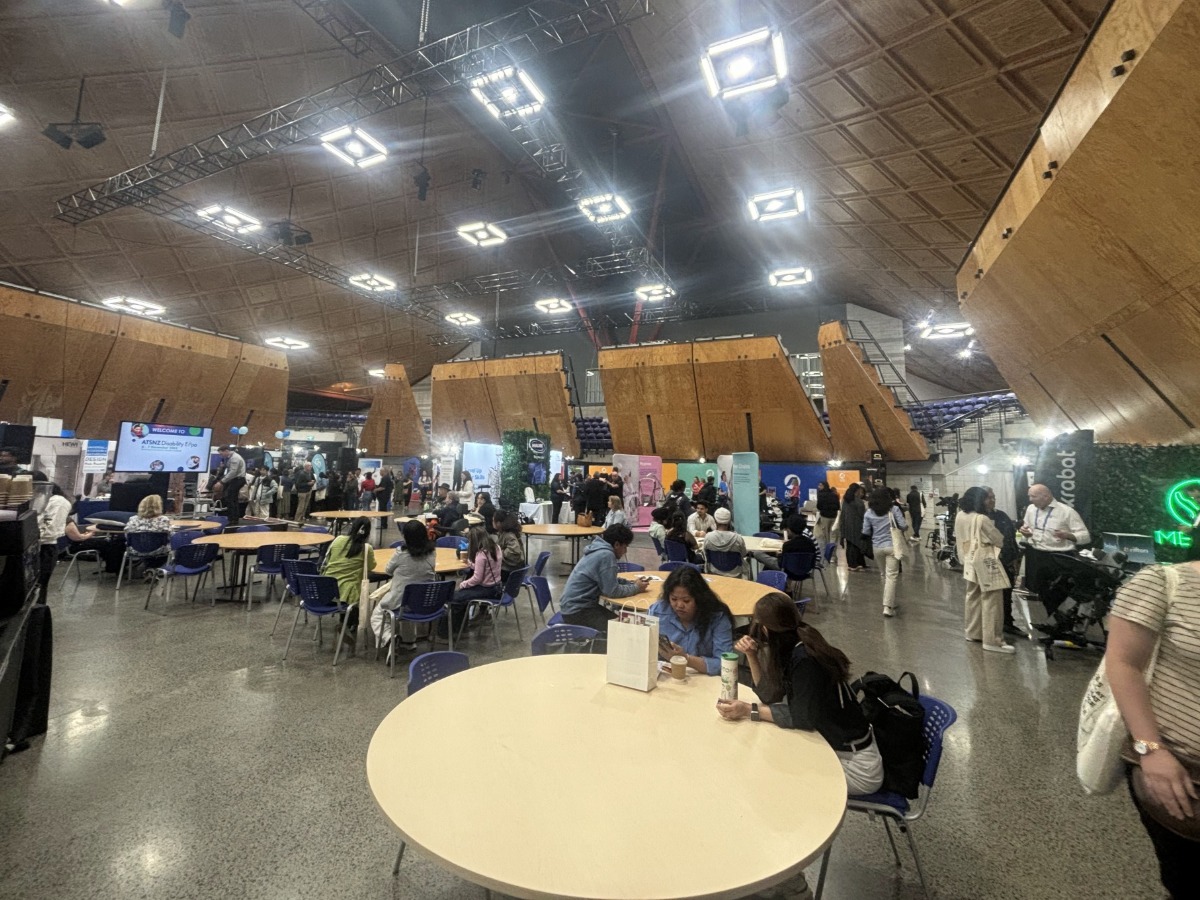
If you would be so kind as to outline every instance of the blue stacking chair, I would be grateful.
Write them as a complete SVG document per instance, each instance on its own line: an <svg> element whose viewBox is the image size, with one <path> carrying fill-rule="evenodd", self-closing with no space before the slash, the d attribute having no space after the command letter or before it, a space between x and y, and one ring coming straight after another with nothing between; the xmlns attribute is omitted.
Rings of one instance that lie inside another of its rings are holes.
<svg viewBox="0 0 1200 900"><path fill-rule="evenodd" d="M754 533L753 536L757 538L769 538L778 540L782 540L782 535L777 532L771 531L761 531Z"/></svg>
<svg viewBox="0 0 1200 900"><path fill-rule="evenodd" d="M315 639L320 647L322 639L321 621L327 616L341 613L344 617L341 631L335 650L333 665L337 665L349 622L349 605L340 600L337 580L333 577L320 575L297 575L296 579L299 587L301 600L298 606L282 660L286 661L301 611L317 617L317 626Z"/></svg>
<svg viewBox="0 0 1200 900"><path fill-rule="evenodd" d="M414 582L405 585L399 606L392 610L392 635L389 651L389 677L394 677L394 671L399 628L400 622L425 623L429 624L428 638L431 648L436 636L434 623L447 616L447 608L453 596L455 584L452 580L431 582ZM448 629L449 647L453 651L454 637L452 630Z"/></svg>
<svg viewBox="0 0 1200 900"><path fill-rule="evenodd" d="M170 532L130 532L125 534L126 542L126 549L119 569L116 590L119 594L126 565L132 562L165 559L169 554Z"/></svg>
<svg viewBox="0 0 1200 900"><path fill-rule="evenodd" d="M541 551L538 555L532 570L532 576L541 576L551 555L551 551Z"/></svg>
<svg viewBox="0 0 1200 900"><path fill-rule="evenodd" d="M405 541L402 539L396 541L389 545L391 549L397 550L401 550L405 549L406 545Z"/></svg>
<svg viewBox="0 0 1200 900"><path fill-rule="evenodd" d="M458 550L461 539L459 536L447 535L436 539L435 544L436 548L446 548Z"/></svg>
<svg viewBox="0 0 1200 900"><path fill-rule="evenodd" d="M535 611L534 604L536 600L536 612L542 619L544 628L546 624L545 612L548 607L553 607L553 600L547 578L543 576L531 575L525 579L524 587L530 591L531 614Z"/></svg>
<svg viewBox="0 0 1200 900"><path fill-rule="evenodd" d="M901 862L889 824L894 822L907 839L925 897L930 897L922 866L911 831L911 825L925 814L940 764L945 733L956 721L957 713L947 702L924 695L919 700L926 712L923 728L925 765L920 784L923 789L916 801L912 802L898 793L882 791L866 795L853 795L848 798L847 809L852 812L864 813L872 817L881 816L898 868ZM816 896L820 900L831 846L823 853Z"/></svg>
<svg viewBox="0 0 1200 900"><path fill-rule="evenodd" d="M420 655L412 660L409 667L408 696L431 684L448 676L469 669L469 660L465 653L451 651L432 651Z"/></svg>
<svg viewBox="0 0 1200 900"><path fill-rule="evenodd" d="M151 597L160 577L166 581L164 604L170 600L171 585L177 579L197 578L190 601L194 602L217 556L217 545L199 545L188 543L178 548L167 563L156 570L157 577L150 582L144 607L148 610Z"/></svg>
<svg viewBox="0 0 1200 900"><path fill-rule="evenodd" d="M701 571L701 567L697 564L689 562L674 561L670 561L661 564L661 571L672 571L681 567L689 567L697 571Z"/></svg>
<svg viewBox="0 0 1200 900"><path fill-rule="evenodd" d="M267 588L267 596L269 600L272 596L276 578L283 574L282 564L284 560L298 560L300 547L296 545L279 544L281 545L268 545L258 548L254 564L251 567L249 578L250 582L247 592L247 612L252 608L253 592L253 579L258 574L268 575Z"/></svg>
<svg viewBox="0 0 1200 900"><path fill-rule="evenodd" d="M574 639L591 639L599 636L599 631L588 627L561 623L549 625L535 635L531 641L531 655L546 655L545 646L549 643Z"/></svg>
<svg viewBox="0 0 1200 900"><path fill-rule="evenodd" d="M523 641L523 635L516 607L516 599L523 586L530 567L523 567L510 573L502 590L500 597L493 599L479 599L470 601L468 605L468 614L460 625L459 633L460 637L470 617L469 613L470 607L474 606L476 610L485 609L497 612L500 608L511 609L516 622L519 638ZM498 634L498 615L492 614L492 629L497 651L501 650Z"/></svg>
<svg viewBox="0 0 1200 900"><path fill-rule="evenodd" d="M686 544L668 539L665 543L666 556L669 561L684 562L688 562L688 547Z"/></svg>
<svg viewBox="0 0 1200 900"><path fill-rule="evenodd" d="M667 561L667 553L661 541L656 537L651 536L651 539L658 554L661 561Z"/></svg>
<svg viewBox="0 0 1200 900"><path fill-rule="evenodd" d="M781 554L780 561L781 568L791 580L801 585L797 590L802 590L802 582L812 578L816 560L816 554L799 552Z"/></svg>
<svg viewBox="0 0 1200 900"><path fill-rule="evenodd" d="M322 544L300 547L299 552L300 556L319 559L322 559L330 544ZM302 533L329 534L330 530L328 527L320 525L304 525L298 530Z"/></svg>
<svg viewBox="0 0 1200 900"><path fill-rule="evenodd" d="M743 557L735 551L722 551L710 550L705 552L706 566L709 573L741 577L743 572Z"/></svg>
<svg viewBox="0 0 1200 900"><path fill-rule="evenodd" d="M256 533L265 532L270 530L270 526L263 524L251 524L249 525L239 525L237 528L237 533L241 534L248 533Z"/></svg>
<svg viewBox="0 0 1200 900"><path fill-rule="evenodd" d="M633 572L641 572L645 571L645 567L634 563L623 561L619 561L616 563L618 572L626 573Z"/></svg>
<svg viewBox="0 0 1200 900"><path fill-rule="evenodd" d="M71 557L60 585L64 586L70 574L71 570L77 563L85 558L96 563L96 571L97 577L102 570L102 558L98 548L81 549L72 554L71 550L73 542L65 536L58 540L57 544L60 554L65 552ZM77 580L76 587L81 577L76 569Z"/></svg>
<svg viewBox="0 0 1200 900"><path fill-rule="evenodd" d="M550 627L565 624L563 620L561 612L556 611L546 623L546 627Z"/></svg>
<svg viewBox="0 0 1200 900"><path fill-rule="evenodd" d="M172 532L170 539L170 547L173 552L177 550L181 547L189 544L198 538L203 536L207 533L199 529L186 529Z"/></svg>
<svg viewBox="0 0 1200 900"><path fill-rule="evenodd" d="M290 559L284 558L281 563L281 567L285 586L270 635L274 634L285 602L289 596L300 598L300 588L297 575L319 575L319 567L315 561L307 560Z"/></svg>
<svg viewBox="0 0 1200 900"><path fill-rule="evenodd" d="M787 581L788 577L785 572L778 570L761 570L756 577L756 582L773 588L783 593L787 593Z"/></svg>

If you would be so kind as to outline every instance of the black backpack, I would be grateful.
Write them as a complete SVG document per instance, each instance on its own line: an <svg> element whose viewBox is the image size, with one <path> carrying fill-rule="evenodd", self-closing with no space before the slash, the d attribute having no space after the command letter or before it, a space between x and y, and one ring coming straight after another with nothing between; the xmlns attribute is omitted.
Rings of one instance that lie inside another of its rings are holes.
<svg viewBox="0 0 1200 900"><path fill-rule="evenodd" d="M925 767L924 708L920 703L916 677L910 672L903 673L898 681L884 674L869 671L851 685L865 716L872 727L883 760L884 778L881 790L898 793L910 799L918 798L918 789ZM912 688L907 691L901 684L907 676Z"/></svg>

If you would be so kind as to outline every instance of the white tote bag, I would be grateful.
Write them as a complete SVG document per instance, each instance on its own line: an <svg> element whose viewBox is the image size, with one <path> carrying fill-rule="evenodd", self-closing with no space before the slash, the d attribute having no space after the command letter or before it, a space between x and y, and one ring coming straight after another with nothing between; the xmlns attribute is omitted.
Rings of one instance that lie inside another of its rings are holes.
<svg viewBox="0 0 1200 900"><path fill-rule="evenodd" d="M633 610L623 609L616 619L609 620L607 628L607 648L606 679L608 683L636 689L642 691L650 691L656 687L658 672L657 660L659 635L659 622L657 616L650 616Z"/></svg>
<svg viewBox="0 0 1200 900"><path fill-rule="evenodd" d="M1087 794L1104 794L1112 792L1121 782L1123 771L1121 751L1129 732L1121 717L1107 677L1105 662L1103 659L1086 689L1081 705L1077 736L1077 776ZM1179 577L1173 567L1167 566L1164 571L1167 587L1167 603L1169 608L1173 600ZM1161 642L1160 634L1145 674L1147 684L1151 683Z"/></svg>
<svg viewBox="0 0 1200 900"><path fill-rule="evenodd" d="M894 558L900 561L904 561L907 551L907 540L905 532L902 528L897 525L897 508L893 506L889 513L890 517L889 524L890 535L892 542L892 554ZM903 517L902 513L899 516L902 522Z"/></svg>

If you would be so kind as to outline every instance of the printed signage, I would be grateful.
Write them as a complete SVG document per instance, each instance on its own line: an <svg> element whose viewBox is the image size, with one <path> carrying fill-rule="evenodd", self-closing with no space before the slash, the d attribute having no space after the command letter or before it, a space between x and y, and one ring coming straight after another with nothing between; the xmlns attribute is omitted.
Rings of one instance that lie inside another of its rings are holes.
<svg viewBox="0 0 1200 900"><path fill-rule="evenodd" d="M1164 503L1168 515L1180 526L1191 527L1200 513L1200 505L1189 492L1200 490L1200 479L1187 479L1176 484L1167 491ZM1154 542L1161 545L1165 544L1185 548L1192 547L1194 537L1177 527L1173 529L1154 531Z"/></svg>
<svg viewBox="0 0 1200 900"><path fill-rule="evenodd" d="M212 432L210 428L124 421L118 434L115 470L121 472L200 472L210 453Z"/></svg>
<svg viewBox="0 0 1200 900"><path fill-rule="evenodd" d="M103 473L107 470L109 441L105 440L86 440L84 448L82 473Z"/></svg>

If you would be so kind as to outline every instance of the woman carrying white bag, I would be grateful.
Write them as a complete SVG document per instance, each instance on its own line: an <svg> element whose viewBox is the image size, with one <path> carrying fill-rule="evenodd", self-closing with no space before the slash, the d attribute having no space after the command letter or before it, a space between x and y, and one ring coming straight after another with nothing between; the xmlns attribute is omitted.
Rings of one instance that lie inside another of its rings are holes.
<svg viewBox="0 0 1200 900"><path fill-rule="evenodd" d="M985 501L990 488L975 486L968 489L961 497L954 527L967 590L965 601L965 637L968 642L982 643L984 651L1015 654L1015 648L1003 640L1003 591L1011 585L999 561L999 553L1003 543L1003 536L985 513Z"/></svg>
<svg viewBox="0 0 1200 900"><path fill-rule="evenodd" d="M1104 674L1128 735L1121 734L1133 800L1158 857L1162 883L1173 898L1193 897L1200 881L1200 796L1196 780L1200 779L1200 562L1156 567L1143 570L1119 591L1109 617L1109 636L1102 670L1092 682L1102 691ZM1086 700L1081 718L1080 775L1087 787L1084 755L1088 748L1084 733L1084 718L1095 713ZM1091 740L1103 741L1104 733L1085 736Z"/></svg>

